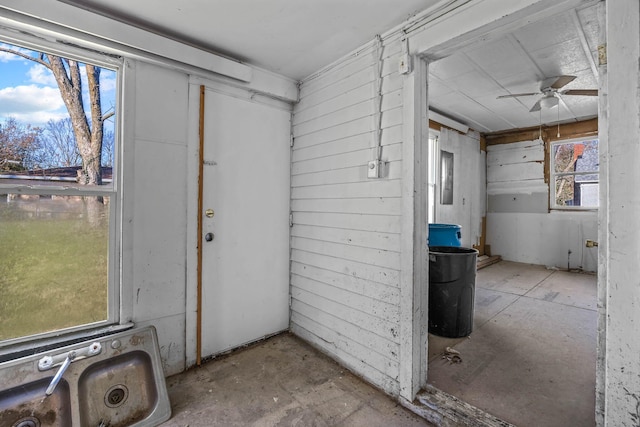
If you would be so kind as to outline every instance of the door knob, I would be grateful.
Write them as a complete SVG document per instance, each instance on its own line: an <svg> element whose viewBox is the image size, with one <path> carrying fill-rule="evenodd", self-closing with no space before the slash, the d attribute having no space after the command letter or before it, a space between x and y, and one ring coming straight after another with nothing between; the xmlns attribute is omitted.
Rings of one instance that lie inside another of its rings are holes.
<svg viewBox="0 0 640 427"><path fill-rule="evenodd" d="M206 241L209 242L213 240L214 238L214 234L210 232L208 233L206 233L205 236L204 235Z"/></svg>

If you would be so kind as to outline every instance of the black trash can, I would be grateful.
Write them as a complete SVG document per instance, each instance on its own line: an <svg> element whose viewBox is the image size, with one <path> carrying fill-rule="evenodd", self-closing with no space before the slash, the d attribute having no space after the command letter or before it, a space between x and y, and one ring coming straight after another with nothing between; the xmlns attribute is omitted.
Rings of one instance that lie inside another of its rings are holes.
<svg viewBox="0 0 640 427"><path fill-rule="evenodd" d="M465 337L471 334L473 326L476 266L478 251L472 248L441 246L429 246L429 294L428 331L433 334L444 337L453 338Z"/></svg>

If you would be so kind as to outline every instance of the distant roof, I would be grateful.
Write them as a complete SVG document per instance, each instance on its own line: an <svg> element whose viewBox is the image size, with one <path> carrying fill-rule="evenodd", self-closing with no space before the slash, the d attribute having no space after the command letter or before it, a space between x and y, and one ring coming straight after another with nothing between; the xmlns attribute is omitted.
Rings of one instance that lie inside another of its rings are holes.
<svg viewBox="0 0 640 427"><path fill-rule="evenodd" d="M15 184L33 185L35 181L39 181L37 185L59 185L60 182L77 182L78 172L83 168L80 166L73 166L71 167L64 167L44 169L19 171L0 171L0 182ZM112 167L102 167L102 177L104 182L111 182L112 178Z"/></svg>
<svg viewBox="0 0 640 427"><path fill-rule="evenodd" d="M584 141L582 147L584 147L578 158L576 159L575 170L576 172L591 171L599 171L599 165L598 140L591 140L589 141ZM577 182L581 182L598 181L598 175L576 175L575 180Z"/></svg>

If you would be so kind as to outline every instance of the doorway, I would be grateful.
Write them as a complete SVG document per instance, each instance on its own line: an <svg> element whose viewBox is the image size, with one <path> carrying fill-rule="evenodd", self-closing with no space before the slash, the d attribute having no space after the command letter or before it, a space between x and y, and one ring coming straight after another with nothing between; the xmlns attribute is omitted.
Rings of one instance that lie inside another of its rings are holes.
<svg viewBox="0 0 640 427"><path fill-rule="evenodd" d="M531 415L545 410L545 406L537 406L526 398L531 394L541 394L540 383L524 389L517 388L525 382L526 373L545 368L545 363L560 365L566 361L564 356L557 355L552 351L545 352L545 344L564 346L580 353L573 360L572 368L581 365L587 368L575 371L558 369L556 389L572 384L589 395L589 407L585 409L589 425L593 424L596 368L597 312L596 306L598 285L595 275L580 276L586 282L578 287L586 293L586 298L579 302L564 300L568 296L565 291L575 285L576 280L570 276L565 279L564 272L548 269L543 265L537 265L539 277L532 273L526 288L516 291L522 279L530 275L529 264L502 262L479 274L476 286L484 288L476 292L476 307L480 306L480 320L476 315L476 324L481 326L492 325L500 329L499 316L510 316L502 326L520 325L512 335L513 341L494 331L477 327L469 339L443 345L434 343L430 336L429 345L430 361L427 376L428 383L487 411L517 424L526 425L524 417L516 421L509 419L508 410L502 413L492 405L482 406L467 394L475 380L482 381L482 375L489 375L490 367L496 368L489 359L495 355L516 354L520 352L523 357L517 362L496 362L517 364L515 372L523 374L521 378L516 377L506 387L503 393L486 378L482 394L498 405L508 405L508 397L513 397L530 406ZM526 81L531 77L536 85L535 90L515 90L511 93L534 92L540 89L539 81L549 76L581 74L575 77L581 84L587 80L589 89L598 88L597 66L587 63L583 69L572 69L565 65L549 69L542 62L536 70L535 60L543 57L550 62L554 47L540 47L540 51L530 54L531 70L511 74L506 60L499 60L500 55L508 55L500 46L519 45L522 41L510 34L506 27L499 35L495 31L484 39L480 37L443 48L434 50L424 56L435 59L428 67L433 72L433 65L438 65L437 59L455 56L454 52L466 50L470 61L461 61L459 57L449 63L449 73L457 73L447 84L467 84L468 89L476 92L468 92L464 96L474 101L473 107L466 110L451 100L460 99L460 92L450 90L449 99L442 97L443 89L452 89L444 85L436 87L429 78L429 107L444 115L449 114L484 134L493 131L490 127L482 128L485 118L494 119L496 114L490 114L491 108L504 100L498 100L496 96L504 94L490 91L483 92L479 80L486 80L491 84L509 79ZM492 202L502 202L500 214L488 219L488 234L499 232L501 226L498 220L515 222L519 221L516 230L536 230L533 226L524 219L539 223L537 227L544 227L550 214L547 206L548 190L544 181L544 143L532 148L524 157L536 151L536 158L531 160L536 164L529 169L536 174L536 183L516 183L523 188L508 187L512 182L504 183L505 179L499 180L502 187L492 194L498 195L491 201L491 191L487 201L487 215L492 216ZM508 100L513 107L504 120L513 130L532 126L520 118L522 112L527 115L537 99L530 101ZM472 365L467 371L450 364L443 350L447 347L455 348L460 342L464 351L462 355L463 364ZM569 119L559 115L560 109L536 111L535 120L539 123L554 123ZM593 21L580 21L583 10L568 9L568 21L573 27L576 19L585 25L591 25ZM558 17L558 10L538 14L537 18L542 19L545 24ZM541 211L527 212L538 195L537 191L543 194ZM478 54L483 43L494 43L494 50L483 57ZM518 345L518 338L539 338L539 345ZM597 210L583 215L592 217L594 226L586 227L597 235ZM574 312L576 317L554 317L545 311ZM472 67L480 63L486 65L479 78L475 78ZM560 340L556 341L544 336L543 329L559 333ZM523 175L529 165L517 165L512 168L515 173ZM490 313L489 308L501 298L505 305ZM494 281L486 277L502 270L505 275ZM527 141L533 141L535 137L522 138L521 148L525 148ZM555 50L568 47L568 41L561 46L554 46ZM501 373L508 370L506 365L502 370L498 367L494 372ZM588 76L595 70L595 77L589 83ZM503 222L504 230L510 230L510 224ZM519 303L524 311L514 312ZM445 361L437 368L433 362L437 361ZM571 104L574 113L581 108ZM504 45L500 44L501 35L505 35ZM597 115L597 96L593 111ZM577 41L577 48L582 50L581 41ZM502 288L496 287L497 282L507 286ZM443 371L450 371L446 381ZM588 36L585 43L589 46L591 41ZM442 103L432 102L439 97ZM572 322L579 317L584 321ZM544 245L538 249L545 252ZM480 345L483 335L486 340ZM520 28L512 24L511 29ZM533 365L528 367L524 360ZM492 155L488 149L487 158ZM436 215L436 223L441 221ZM563 213L554 213L556 217ZM555 399L552 395L546 399ZM578 345L576 336L581 341ZM450 385L443 385L448 380ZM567 405L572 405L570 398ZM546 264L553 268L558 266ZM583 111L591 111L586 107ZM560 238L563 233L557 233Z"/></svg>

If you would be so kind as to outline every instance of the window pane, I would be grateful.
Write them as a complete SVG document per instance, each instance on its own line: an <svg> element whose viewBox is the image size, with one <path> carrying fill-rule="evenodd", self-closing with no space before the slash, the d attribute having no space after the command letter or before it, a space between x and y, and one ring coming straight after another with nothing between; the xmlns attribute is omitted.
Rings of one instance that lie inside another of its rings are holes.
<svg viewBox="0 0 640 427"><path fill-rule="evenodd" d="M110 228L116 220L109 217L109 201L116 201L114 184L116 111L117 71L74 58L69 58L0 42L0 184L2 188L0 196L0 340L18 338L106 321L117 321L115 307L109 307L110 286L117 286L108 276L111 262L108 258L110 239L116 235Z"/></svg>
<svg viewBox="0 0 640 427"><path fill-rule="evenodd" d="M598 140L587 141L564 143L553 145L554 169L554 173L579 172L599 171ZM588 180L593 181L593 179Z"/></svg>
<svg viewBox="0 0 640 427"><path fill-rule="evenodd" d="M0 157L0 174L2 179L55 181L59 185L83 187L101 185L112 187L111 170L115 160L115 133L116 71L83 62L0 42Z"/></svg>
<svg viewBox="0 0 640 427"><path fill-rule="evenodd" d="M8 339L106 320L108 316L108 282L109 198L101 197L16 195L9 194L0 196L0 339Z"/></svg>
<svg viewBox="0 0 640 427"><path fill-rule="evenodd" d="M567 206L590 207L598 207L599 198L598 189L598 174L592 175L596 180L586 181L579 181L585 176L575 175L569 175L555 178L555 204L559 207Z"/></svg>

